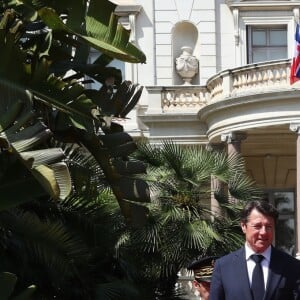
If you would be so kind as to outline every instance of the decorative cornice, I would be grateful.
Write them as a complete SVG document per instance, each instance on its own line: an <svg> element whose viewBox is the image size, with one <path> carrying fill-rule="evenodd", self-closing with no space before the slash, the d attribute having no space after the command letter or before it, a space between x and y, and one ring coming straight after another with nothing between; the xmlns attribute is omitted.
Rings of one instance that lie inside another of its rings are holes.
<svg viewBox="0 0 300 300"><path fill-rule="evenodd" d="M293 1L285 1L279 0L267 1L269 0L261 1L241 0L226 0L226 4L232 9L237 8L240 10L278 10L291 9L295 7L299 7L300 5L300 1L297 0Z"/></svg>
<svg viewBox="0 0 300 300"><path fill-rule="evenodd" d="M115 12L118 16L123 17L133 15L137 15L141 11L142 7L141 5L118 5L115 10Z"/></svg>
<svg viewBox="0 0 300 300"><path fill-rule="evenodd" d="M136 15L138 15L143 7L140 5L131 4L123 5L121 4L117 6L115 10L115 14L120 17L120 23L126 28L130 30L130 42L134 44L136 43Z"/></svg>
<svg viewBox="0 0 300 300"><path fill-rule="evenodd" d="M234 23L234 31L235 45L238 46L239 44L239 10L235 8L235 9L232 10Z"/></svg>
<svg viewBox="0 0 300 300"><path fill-rule="evenodd" d="M238 131L234 131L236 132L232 132L221 134L221 141L223 142L232 143L237 142L241 142L241 141L246 139L247 138L247 134L244 132Z"/></svg>
<svg viewBox="0 0 300 300"><path fill-rule="evenodd" d="M290 130L299 134L300 132L300 121L298 122L291 122L289 128Z"/></svg>

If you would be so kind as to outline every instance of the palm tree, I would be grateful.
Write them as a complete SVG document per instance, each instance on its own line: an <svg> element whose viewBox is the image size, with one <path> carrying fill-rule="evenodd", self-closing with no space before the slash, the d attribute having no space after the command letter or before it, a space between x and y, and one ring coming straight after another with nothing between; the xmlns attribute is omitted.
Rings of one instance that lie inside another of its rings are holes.
<svg viewBox="0 0 300 300"><path fill-rule="evenodd" d="M124 290L130 299L139 299L139 295L160 296L163 290L170 294L179 269L194 254L216 252L220 245L226 250L223 233L237 243L238 239L217 222L210 222L209 211L198 199L209 199L209 173L203 164L189 165L181 152L171 145L165 157L156 149L159 159L153 156L155 171L144 178L139 175L147 170L138 158L128 159L138 146L115 120L126 116L137 102L142 92L142 86L121 80L120 71L106 66L114 58L136 63L145 62L145 55L129 42L129 33L120 26L113 12L115 5L108 1L71 1L1 0L0 41L0 195L0 247L2 260L0 270L15 273L18 278L16 294L34 283L38 287L34 299L113 299L124 298ZM208 160L213 167L219 165L214 174L227 183L230 191L237 198L244 190L238 186L241 180L230 180L230 165L227 159L220 157L214 161ZM85 89L86 77L103 85L99 91ZM90 46L99 51L99 58L90 66L87 61ZM157 200L151 204L148 181ZM107 202L104 192L108 186L112 191ZM128 283L140 283L139 292ZM234 222L229 221L226 229L231 229ZM112 194L117 202L112 205L111 200Z"/></svg>
<svg viewBox="0 0 300 300"><path fill-rule="evenodd" d="M82 152L71 147L65 147L64 151L72 163L70 167L76 186L76 193L64 199L51 199L47 197L43 197L21 204L17 207L4 210L0 214L0 223L1 233L0 237L1 269L17 274L18 280L16 287L17 294L33 282L37 288L31 299L47 300L55 298L68 300L85 299L106 300L129 299L140 299L141 295L130 274L129 268L125 268L125 262L119 260L115 253L115 247L127 226L125 219L121 217L121 212L102 170L98 168L97 162L92 155Z"/></svg>
<svg viewBox="0 0 300 300"><path fill-rule="evenodd" d="M222 255L240 246L243 241L238 220L238 213L243 202L260 196L261 192L246 174L242 158L238 156L228 156L222 152L209 151L202 147L180 145L166 139L161 145L156 145L143 141L138 144L138 151L134 153L132 159L138 159L144 161L148 166L144 179L148 182L154 201L148 205L150 213L147 221L147 225L134 231L126 231L119 245L120 256L125 260L138 268L143 268L143 273L139 272L140 282L146 284L152 283L163 296L174 289L174 284L178 278L177 274L180 269L186 267L191 260L198 256L215 255ZM224 213L217 215L210 210L210 203L213 191ZM213 177L221 181L228 188L211 191L211 181ZM237 200L233 205L229 200L232 195Z"/></svg>

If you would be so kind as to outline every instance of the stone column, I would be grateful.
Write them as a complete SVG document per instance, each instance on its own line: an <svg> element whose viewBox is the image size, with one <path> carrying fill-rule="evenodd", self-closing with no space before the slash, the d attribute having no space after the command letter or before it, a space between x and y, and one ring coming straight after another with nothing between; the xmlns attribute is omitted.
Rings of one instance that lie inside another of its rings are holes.
<svg viewBox="0 0 300 300"><path fill-rule="evenodd" d="M221 140L226 143L227 143L227 151L228 155L239 154L241 154L241 142L246 139L247 136L245 132L237 131L233 132L226 133L221 135ZM236 199L235 199L229 195L229 201L233 203L237 202Z"/></svg>
<svg viewBox="0 0 300 300"><path fill-rule="evenodd" d="M221 135L221 139L222 141L227 143L228 154L241 153L241 144L242 140L245 140L247 136L245 132L240 132L236 131L238 132L232 132L224 134Z"/></svg>
<svg viewBox="0 0 300 300"><path fill-rule="evenodd" d="M300 200L300 122L298 123L291 123L290 126L290 130L297 133L296 148L296 201L295 206L296 217L295 215L296 221L296 246L295 244L296 252L296 258L300 259L300 231L298 227L300 224L300 205L298 205L298 201Z"/></svg>

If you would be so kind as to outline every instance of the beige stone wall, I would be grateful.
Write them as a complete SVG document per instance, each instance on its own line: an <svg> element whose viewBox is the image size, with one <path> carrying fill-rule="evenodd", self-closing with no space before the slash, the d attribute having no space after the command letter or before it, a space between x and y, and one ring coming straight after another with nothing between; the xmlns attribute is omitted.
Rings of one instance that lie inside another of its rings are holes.
<svg viewBox="0 0 300 300"><path fill-rule="evenodd" d="M266 156L252 157L246 157L246 164L247 170L249 174L257 183L260 186L267 189L288 189L296 187L296 156L274 156L264 155Z"/></svg>

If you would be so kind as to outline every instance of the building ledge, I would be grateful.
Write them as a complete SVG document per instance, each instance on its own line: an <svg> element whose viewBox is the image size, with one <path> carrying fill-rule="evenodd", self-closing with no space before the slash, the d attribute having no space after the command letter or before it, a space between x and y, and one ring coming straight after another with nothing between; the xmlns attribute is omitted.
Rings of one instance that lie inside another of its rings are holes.
<svg viewBox="0 0 300 300"><path fill-rule="evenodd" d="M295 1L285 0L287 1L277 0L254 1L248 0L227 0L226 3L231 9L239 9L240 11L247 10L260 10L258 11L267 10L291 10L294 8L298 8L300 5L300 1L294 0Z"/></svg>

